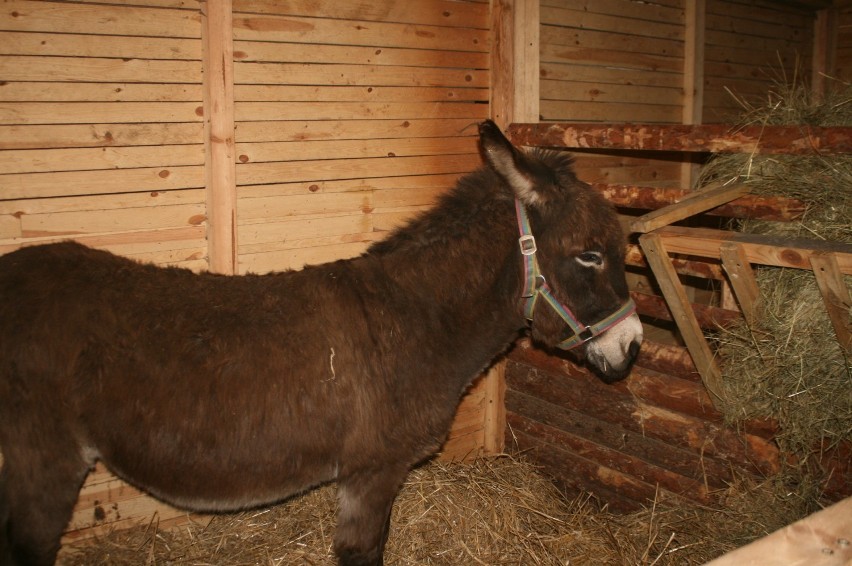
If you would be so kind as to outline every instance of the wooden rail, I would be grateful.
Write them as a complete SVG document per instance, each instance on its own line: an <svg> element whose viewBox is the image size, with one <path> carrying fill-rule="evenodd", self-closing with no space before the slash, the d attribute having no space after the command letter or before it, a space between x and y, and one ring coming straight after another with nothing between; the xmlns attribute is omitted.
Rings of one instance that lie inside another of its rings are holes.
<svg viewBox="0 0 852 566"><path fill-rule="evenodd" d="M837 154L852 153L852 127L772 126L733 127L725 124L687 125L570 123L514 123L508 129L508 133L513 142L521 145L570 149L594 149L734 153L803 154Z"/></svg>

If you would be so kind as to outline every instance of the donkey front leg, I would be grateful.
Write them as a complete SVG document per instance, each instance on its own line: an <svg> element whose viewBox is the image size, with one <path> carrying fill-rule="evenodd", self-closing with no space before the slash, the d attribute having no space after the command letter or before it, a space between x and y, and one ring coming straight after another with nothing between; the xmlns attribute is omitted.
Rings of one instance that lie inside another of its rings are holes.
<svg viewBox="0 0 852 566"><path fill-rule="evenodd" d="M371 469L348 474L338 480L338 496L339 502L338 521L334 545L335 552L341 566L381 566L383 562L383 551L389 532L392 505L408 472L408 469L399 469L390 464L387 469Z"/></svg>

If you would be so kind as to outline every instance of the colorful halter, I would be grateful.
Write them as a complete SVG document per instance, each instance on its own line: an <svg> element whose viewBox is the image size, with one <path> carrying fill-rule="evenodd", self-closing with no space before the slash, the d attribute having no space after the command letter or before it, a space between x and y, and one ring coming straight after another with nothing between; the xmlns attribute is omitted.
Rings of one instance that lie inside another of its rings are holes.
<svg viewBox="0 0 852 566"><path fill-rule="evenodd" d="M539 268L535 255L537 250L535 239L531 232L528 215L520 201L516 199L515 204L520 233L519 244L524 263L524 289L522 297L526 299L524 309L525 317L532 322L535 306L540 295L570 327L572 334L557 345L559 349L569 350L581 345L606 331L631 315L636 312L636 307L632 299L628 299L621 307L611 314L593 325L588 326L581 324L569 308L561 304L554 296Z"/></svg>

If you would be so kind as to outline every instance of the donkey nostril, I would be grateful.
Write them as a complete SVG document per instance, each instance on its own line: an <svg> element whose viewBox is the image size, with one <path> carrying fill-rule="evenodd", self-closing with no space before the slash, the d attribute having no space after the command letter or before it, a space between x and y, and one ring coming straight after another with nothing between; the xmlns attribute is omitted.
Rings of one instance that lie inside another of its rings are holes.
<svg viewBox="0 0 852 566"><path fill-rule="evenodd" d="M641 343L635 340L630 342L627 352L627 359L634 359L638 355L640 348Z"/></svg>

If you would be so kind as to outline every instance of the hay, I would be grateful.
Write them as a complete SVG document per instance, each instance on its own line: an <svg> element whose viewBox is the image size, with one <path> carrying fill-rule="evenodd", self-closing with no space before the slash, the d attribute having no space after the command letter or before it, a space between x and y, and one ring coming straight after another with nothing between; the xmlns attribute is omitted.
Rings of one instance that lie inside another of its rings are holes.
<svg viewBox="0 0 852 566"><path fill-rule="evenodd" d="M852 440L852 364L838 343L811 271L759 267L755 268L762 304L758 323L750 328L743 323L718 332L713 337L721 357L727 421L735 423L755 417L776 419L780 426L777 442L784 451L797 457L796 469L786 470L802 484L799 495L816 505L812 474L820 474L817 464L823 451ZM816 153L800 156L732 154L716 156L703 170L700 183L744 181L755 194L787 196L805 202L808 210L800 221L786 223L748 220L732 226L744 232L852 243L852 159L848 156L829 156ZM760 103L741 102L745 110L739 124L852 126L852 86L837 82L825 98L816 98L805 86L795 82L791 85L777 84Z"/></svg>
<svg viewBox="0 0 852 566"><path fill-rule="evenodd" d="M391 534L385 556L386 564L399 566L477 564L498 565L698 565L785 525L800 515L799 509L790 514L788 506L768 505L766 486L741 484L730 490L724 510L690 505L672 496L661 496L646 509L629 515L617 515L600 508L592 496L584 494L566 498L553 483L522 458L503 456L466 464L434 462L413 471L394 506ZM336 514L334 485L320 488L272 508L214 517L208 525L193 524L170 531L159 531L155 522L102 536L64 554L61 563L69 566L116 565L256 565L272 566L298 564L325 566L335 564L331 548ZM754 508L760 508L763 516L759 521L752 517Z"/></svg>

